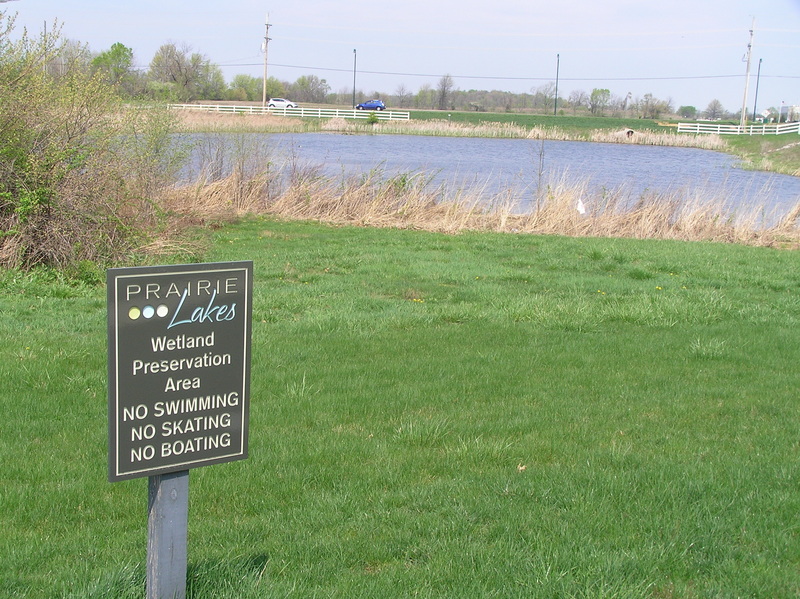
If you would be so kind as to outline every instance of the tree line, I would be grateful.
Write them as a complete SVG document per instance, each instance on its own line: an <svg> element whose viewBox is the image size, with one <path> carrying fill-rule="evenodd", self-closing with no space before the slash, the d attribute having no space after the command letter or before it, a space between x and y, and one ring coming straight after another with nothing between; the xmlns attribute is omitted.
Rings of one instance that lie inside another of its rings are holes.
<svg viewBox="0 0 800 599"><path fill-rule="evenodd" d="M631 92L619 96L606 88L570 91L566 96L558 95L555 83L549 82L521 94L497 90L457 89L452 75L443 75L435 85L425 83L415 92L401 84L392 92L381 90L363 91L345 87L335 92L324 78L311 74L301 76L292 82L269 77L266 86L266 97L286 97L301 103L346 105L372 98L382 99L388 106L403 109L504 112L523 112L658 119L676 116L685 119L739 119L740 111L730 112L715 98L703 110L693 106L674 106L672 100L658 98L650 93L635 97ZM263 78L239 73L227 82L219 66L211 62L209 58L184 44L166 43L159 48L146 68L134 66L134 50L118 42L107 50L95 54L84 44L67 40L49 66L54 74L70 69L81 69L99 73L125 97L177 102L210 101L256 102L263 100L264 90Z"/></svg>

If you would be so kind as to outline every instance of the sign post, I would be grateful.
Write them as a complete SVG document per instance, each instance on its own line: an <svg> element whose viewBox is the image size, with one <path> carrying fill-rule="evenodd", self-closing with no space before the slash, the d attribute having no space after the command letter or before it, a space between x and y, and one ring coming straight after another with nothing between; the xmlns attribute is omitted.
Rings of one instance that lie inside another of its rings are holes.
<svg viewBox="0 0 800 599"><path fill-rule="evenodd" d="M188 499L189 471L149 476L148 503L147 585L146 594L147 599L156 599L169 598L184 599L187 567Z"/></svg>
<svg viewBox="0 0 800 599"><path fill-rule="evenodd" d="M149 476L148 511L148 599L185 596L189 469L247 458L248 442L252 291L252 261L236 262L110 269L107 274L108 312L109 433L108 476L111 482Z"/></svg>

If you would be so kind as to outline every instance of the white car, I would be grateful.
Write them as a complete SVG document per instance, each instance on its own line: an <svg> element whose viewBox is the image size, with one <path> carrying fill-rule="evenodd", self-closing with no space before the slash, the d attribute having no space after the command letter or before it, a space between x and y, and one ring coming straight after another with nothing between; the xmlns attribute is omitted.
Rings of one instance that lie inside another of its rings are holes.
<svg viewBox="0 0 800 599"><path fill-rule="evenodd" d="M268 105L269 108L297 108L298 106L297 104L292 102L289 100L281 98L270 98Z"/></svg>

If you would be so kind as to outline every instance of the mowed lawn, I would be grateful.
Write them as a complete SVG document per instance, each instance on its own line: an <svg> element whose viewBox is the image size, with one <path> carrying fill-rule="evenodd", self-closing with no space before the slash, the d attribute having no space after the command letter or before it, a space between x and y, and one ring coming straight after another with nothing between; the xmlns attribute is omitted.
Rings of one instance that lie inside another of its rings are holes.
<svg viewBox="0 0 800 599"><path fill-rule="evenodd" d="M250 458L191 471L188 592L190 597L382 597L779 598L800 596L800 254L796 251L717 244L479 234L448 235L255 219L217 229L206 261L253 260L255 271ZM0 512L0 597L144 597L147 481L106 482L106 309L104 286L68 284L52 276L2 273L0 277Z"/></svg>

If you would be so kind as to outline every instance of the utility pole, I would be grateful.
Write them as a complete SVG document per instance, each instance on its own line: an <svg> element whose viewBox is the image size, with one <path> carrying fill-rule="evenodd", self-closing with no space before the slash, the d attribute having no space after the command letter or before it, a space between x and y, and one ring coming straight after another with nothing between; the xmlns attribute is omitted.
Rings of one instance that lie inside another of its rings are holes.
<svg viewBox="0 0 800 599"><path fill-rule="evenodd" d="M352 105L355 110L356 104L355 100L356 92L356 68L357 54L356 49L353 49L353 84Z"/></svg>
<svg viewBox="0 0 800 599"><path fill-rule="evenodd" d="M750 39L747 47L746 60L747 65L746 68L745 84L744 95L740 120L740 127L745 127L747 116L747 106L749 82L751 63L751 59L755 22L755 18L753 18L750 32Z"/></svg>
<svg viewBox="0 0 800 599"><path fill-rule="evenodd" d="M556 74L555 87L554 110L554 116L558 115L557 114L558 94L559 73L560 65L560 54L557 54L557 63Z"/></svg>
<svg viewBox="0 0 800 599"><path fill-rule="evenodd" d="M757 120L756 119L757 111L757 107L759 88L760 76L762 61L764 59L759 59L757 74L756 87L755 92L753 114L753 121Z"/></svg>
<svg viewBox="0 0 800 599"><path fill-rule="evenodd" d="M269 34L269 16L267 12L265 20L265 34L263 46L264 55L263 76L262 99L262 108L265 108L267 103L267 68L268 46L268 42L270 41Z"/></svg>

